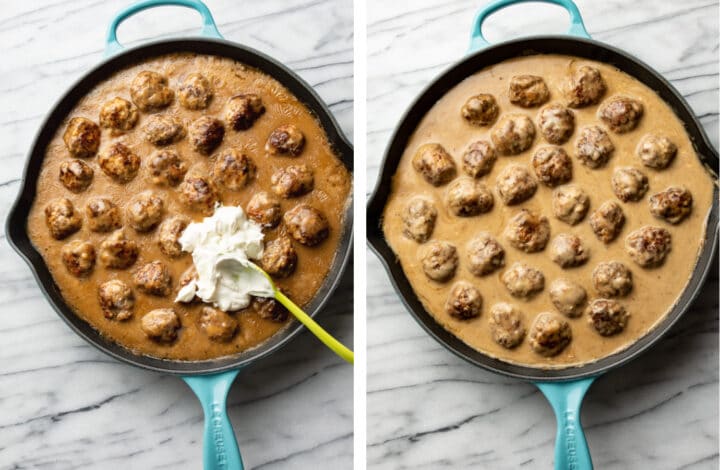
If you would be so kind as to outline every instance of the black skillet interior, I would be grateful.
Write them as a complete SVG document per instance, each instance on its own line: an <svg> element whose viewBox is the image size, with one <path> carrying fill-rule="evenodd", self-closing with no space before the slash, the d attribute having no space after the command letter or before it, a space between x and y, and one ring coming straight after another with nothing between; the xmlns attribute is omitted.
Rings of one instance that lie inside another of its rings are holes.
<svg viewBox="0 0 720 470"><path fill-rule="evenodd" d="M421 304L404 274L397 258L383 236L381 227L383 210L391 189L391 182L407 142L422 118L439 99L462 80L488 66L516 57L534 54L566 54L611 64L636 78L657 92L664 99L683 122L693 141L696 150L705 165L716 176L718 172L718 156L686 102L668 82L648 66L622 51L592 40L552 36L519 39L493 46L468 56L445 71L424 90L402 118L387 148L378 181L367 207L368 242L383 263L397 292L408 310L428 333L452 352L475 365L509 376L536 381L559 381L595 376L631 360L654 344L681 316L690 306L702 285L713 258L717 241L718 215L718 191L716 186L713 206L708 216L704 245L689 284L672 310L652 331L623 351L581 367L545 370L515 365L489 357L471 348L437 323Z"/></svg>
<svg viewBox="0 0 720 470"><path fill-rule="evenodd" d="M295 322L258 347L240 354L206 361L191 362L171 361L138 355L105 338L72 311L64 300L41 256L28 238L26 223L36 192L36 183L44 157L45 148L54 135L58 127L77 102L97 84L118 70L154 56L170 53L188 52L221 56L234 59L267 73L285 86L317 116L327 134L329 141L348 170L353 172L353 149L346 140L328 108L310 86L287 68L255 50L223 40L196 38L155 42L128 50L103 62L78 81L58 102L47 117L35 139L26 164L21 191L8 217L6 230L9 242L28 263L41 288L57 312L75 332L102 351L122 361L151 370L184 375L213 373L238 368L254 360L273 352L281 347L302 329L302 325ZM338 251L328 276L313 300L305 309L312 316L316 315L330 297L341 277L351 251L353 217L351 197L347 204L344 227Z"/></svg>

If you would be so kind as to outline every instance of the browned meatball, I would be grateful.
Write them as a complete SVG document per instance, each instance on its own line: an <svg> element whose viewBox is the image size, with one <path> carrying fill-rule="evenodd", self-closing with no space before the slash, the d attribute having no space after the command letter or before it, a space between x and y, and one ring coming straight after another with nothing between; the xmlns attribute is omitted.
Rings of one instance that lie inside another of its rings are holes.
<svg viewBox="0 0 720 470"><path fill-rule="evenodd" d="M537 189L537 182L530 172L525 166L517 164L510 164L503 168L497 176L496 181L496 189L500 197L506 205L511 205L518 204L532 197L535 193Z"/></svg>
<svg viewBox="0 0 720 470"><path fill-rule="evenodd" d="M468 99L461 109L461 115L471 125L480 127L489 125L493 123L499 114L499 109L495 98L489 94L479 94Z"/></svg>
<svg viewBox="0 0 720 470"><path fill-rule="evenodd" d="M488 212L492 209L494 203L494 199L492 194L485 185L475 180L466 177L455 180L448 187L446 195L447 206L451 213L457 216L464 217L473 216Z"/></svg>
<svg viewBox="0 0 720 470"><path fill-rule="evenodd" d="M655 217L663 219L673 224L678 224L691 213L693 201L692 195L688 189L684 187L671 186L664 190L651 196L649 200L650 211Z"/></svg>
<svg viewBox="0 0 720 470"><path fill-rule="evenodd" d="M179 318L173 309L169 308L162 308L153 310L144 315L141 320L141 327L144 333L150 338L159 342L169 343L173 341L177 338L177 333L181 326Z"/></svg>
<svg viewBox="0 0 720 470"><path fill-rule="evenodd" d="M185 180L179 185L180 198L183 203L190 208L206 214L212 212L216 204L220 200L220 196L214 184L205 177L199 176L186 175Z"/></svg>
<svg viewBox="0 0 720 470"><path fill-rule="evenodd" d="M169 88L165 77L155 72L149 71L141 71L134 79L131 85L130 92L132 100L141 111L148 112L156 111L166 107L171 103L174 97L174 92Z"/></svg>
<svg viewBox="0 0 720 470"><path fill-rule="evenodd" d="M89 201L86 207L86 213L89 229L94 232L109 232L122 227L122 222L119 208L110 200L106 198L94 198Z"/></svg>
<svg viewBox="0 0 720 470"><path fill-rule="evenodd" d="M65 160L60 164L59 175L59 179L68 190L78 193L87 189L92 182L94 174L93 169L87 164L80 160Z"/></svg>
<svg viewBox="0 0 720 470"><path fill-rule="evenodd" d="M445 310L447 314L456 319L461 320L469 320L477 317L481 314L481 310L483 302L482 296L478 289L468 282L462 281L458 281L451 289L445 304Z"/></svg>
<svg viewBox="0 0 720 470"><path fill-rule="evenodd" d="M589 208L589 196L579 186L573 185L564 185L554 190L552 196L552 207L555 217L564 222L570 225L575 225L583 220Z"/></svg>
<svg viewBox="0 0 720 470"><path fill-rule="evenodd" d="M100 143L101 134L99 126L89 119L80 117L75 117L70 120L63 135L63 139L68 150L72 156L83 158L92 157L98 150Z"/></svg>
<svg viewBox="0 0 720 470"><path fill-rule="evenodd" d="M293 239L306 246L314 246L325 240L329 234L329 226L326 217L319 211L313 207L306 204L301 204L294 207L285 213L283 217L284 223Z"/></svg>
<svg viewBox="0 0 720 470"><path fill-rule="evenodd" d="M286 167L278 169L271 177L271 188L274 193L281 197L286 198L298 197L312 191L314 187L314 178L312 170L306 165L301 164L299 165L290 165Z"/></svg>
<svg viewBox="0 0 720 470"><path fill-rule="evenodd" d="M472 143L468 148L463 155L462 166L465 173L474 178L478 178L487 174L491 171L497 158L497 155L494 149L488 141L480 140Z"/></svg>
<svg viewBox="0 0 720 470"><path fill-rule="evenodd" d="M498 241L488 232L481 232L468 242L466 250L468 255L468 269L473 275L480 276L490 274L504 265L505 251Z"/></svg>
<svg viewBox="0 0 720 470"><path fill-rule="evenodd" d="M155 152L150 158L148 165L153 183L160 186L176 186L180 183L187 172L188 168L187 164L180 157L174 150L163 149Z"/></svg>
<svg viewBox="0 0 720 470"><path fill-rule="evenodd" d="M449 242L433 240L421 246L418 251L418 256L424 272L429 279L440 282L444 282L453 277L458 265L458 255L455 246Z"/></svg>
<svg viewBox="0 0 720 470"><path fill-rule="evenodd" d="M127 208L127 218L128 224L138 232L146 232L151 230L159 224L164 214L164 201L160 196L150 191L145 191L134 198Z"/></svg>
<svg viewBox="0 0 720 470"><path fill-rule="evenodd" d="M281 236L274 240L266 243L262 257L261 264L264 270L272 276L282 278L287 277L294 272L297 262L298 257L290 238L286 236Z"/></svg>
<svg viewBox="0 0 720 470"><path fill-rule="evenodd" d="M532 162L535 172L540 182L550 187L554 187L567 182L572 178L572 163L570 158L565 151L560 147L542 147L536 151L532 158Z"/></svg>
<svg viewBox="0 0 720 470"><path fill-rule="evenodd" d="M408 202L402 215L403 225L403 234L407 237L419 243L423 243L429 239L433 232L438 213L437 210L432 202L422 197L415 197Z"/></svg>
<svg viewBox="0 0 720 470"><path fill-rule="evenodd" d="M135 303L135 298L132 289L125 283L117 279L113 279L100 285L98 292L99 302L104 315L108 319L112 319L122 321L129 319L132 315Z"/></svg>
<svg viewBox="0 0 720 470"><path fill-rule="evenodd" d="M276 197L265 191L261 191L254 194L247 206L246 211L249 218L266 228L272 228L278 225L280 221L281 215L280 201Z"/></svg>
<svg viewBox="0 0 720 470"><path fill-rule="evenodd" d="M561 233L554 238L550 245L550 249L551 259L562 268L567 268L579 266L585 263L589 257L589 250L582 241L579 236L572 234Z"/></svg>
<svg viewBox="0 0 720 470"><path fill-rule="evenodd" d="M622 263L615 261L608 262L600 262L592 272L592 279L595 290L602 296L609 297L625 296L629 294L633 287L632 272Z"/></svg>
<svg viewBox="0 0 720 470"><path fill-rule="evenodd" d="M281 323L287 320L289 313L280 303L275 300L270 298L254 297L250 307L254 311L262 318L268 320Z"/></svg>
<svg viewBox="0 0 720 470"><path fill-rule="evenodd" d="M186 108L192 110L198 110L207 108L212 98L213 94L209 81L201 73L191 73L184 80L178 91L178 97L181 105Z"/></svg>
<svg viewBox="0 0 720 470"><path fill-rule="evenodd" d="M94 268L96 257L96 253L93 245L87 241L77 240L73 240L64 246L61 253L62 260L68 271L75 276L80 277L88 275Z"/></svg>
<svg viewBox="0 0 720 470"><path fill-rule="evenodd" d="M630 233L625 240L625 250L636 263L642 267L649 268L661 265L672 248L672 242L670 232L663 228L651 226L645 226Z"/></svg>
<svg viewBox="0 0 720 470"><path fill-rule="evenodd" d="M605 131L598 126L589 126L581 128L579 136L575 143L576 157L586 166L593 169L601 168L608 162L614 151L614 145Z"/></svg>
<svg viewBox="0 0 720 470"><path fill-rule="evenodd" d="M600 72L595 68L587 65L583 65L577 68L577 69L563 86L563 91L569 107L578 108L587 106L597 104L606 92L606 86Z"/></svg>
<svg viewBox="0 0 720 470"><path fill-rule="evenodd" d="M509 84L509 98L510 102L516 105L524 107L533 107L538 106L548 101L550 94L549 90L542 77L530 75L518 75L511 78Z"/></svg>
<svg viewBox="0 0 720 470"><path fill-rule="evenodd" d="M435 186L440 186L446 184L456 176L456 166L454 160L440 144L424 144L418 148L413 157L412 162L413 168L424 177L427 182Z"/></svg>
<svg viewBox="0 0 720 470"><path fill-rule="evenodd" d="M505 236L513 247L528 253L538 252L544 249L550 237L550 227L548 219L543 215L524 209L510 219L504 232Z"/></svg>
<svg viewBox="0 0 720 470"><path fill-rule="evenodd" d="M491 132L491 139L497 151L503 155L515 155L521 153L531 147L535 136L535 128L531 119L524 115L510 114L502 117Z"/></svg>
<svg viewBox="0 0 720 470"><path fill-rule="evenodd" d="M540 132L548 143L560 145L568 141L574 131L575 125L574 116L573 112L559 104L552 104L543 108L538 115L538 125Z"/></svg>
<svg viewBox="0 0 720 470"><path fill-rule="evenodd" d="M192 282L196 282L198 279L198 274L195 266L190 264L190 267L185 270L180 276L178 280L178 291ZM191 302L200 300L196 295L191 301Z"/></svg>
<svg viewBox="0 0 720 470"><path fill-rule="evenodd" d="M213 167L213 174L216 182L228 189L234 191L239 191L249 184L250 180L254 177L256 168L253 162L245 153L233 148L228 148L219 153L216 158Z"/></svg>
<svg viewBox="0 0 720 470"><path fill-rule="evenodd" d="M676 156L678 148L671 140L666 137L652 134L647 134L642 139L638 145L637 150L637 155L645 166L659 170L667 168Z"/></svg>
<svg viewBox="0 0 720 470"><path fill-rule="evenodd" d="M621 167L615 169L611 181L612 188L616 196L623 202L634 201L639 201L645 194L648 188L648 180L647 176L637 169L632 167Z"/></svg>
<svg viewBox="0 0 720 470"><path fill-rule="evenodd" d="M537 316L530 329L529 338L529 343L533 351L543 356L548 357L555 356L565 349L572 339L572 331L568 322L557 314L547 313L542 313Z"/></svg>
<svg viewBox="0 0 720 470"><path fill-rule="evenodd" d="M583 313L583 308L587 299L587 294L584 288L580 285L574 282L564 278L559 278L552 282L549 288L549 295L552 302L559 312L564 314L569 317L574 318L579 316Z"/></svg>
<svg viewBox="0 0 720 470"><path fill-rule="evenodd" d="M99 165L105 174L120 183L126 183L130 181L137 175L140 165L140 158L122 143L117 142L112 144L103 152L99 155Z"/></svg>
<svg viewBox="0 0 720 470"><path fill-rule="evenodd" d="M134 128L138 119L138 112L136 107L128 101L122 98L116 97L104 103L100 111L99 118L100 126L110 129L113 135L118 135L128 131Z"/></svg>
<svg viewBox="0 0 720 470"><path fill-rule="evenodd" d="M188 134L189 140L194 150L204 155L209 155L220 145L224 137L225 130L222 122L217 119L207 116L202 116L190 124L188 128Z"/></svg>
<svg viewBox="0 0 720 470"><path fill-rule="evenodd" d="M502 302L494 305L491 309L489 323L493 340L505 348L511 349L519 345L524 338L526 331L523 325L522 316L519 310L507 303Z"/></svg>
<svg viewBox="0 0 720 470"><path fill-rule="evenodd" d="M596 210L590 216L590 224L591 228L599 240L605 243L610 243L618 236L625 222L625 217L621 207L616 201L606 201Z"/></svg>
<svg viewBox="0 0 720 470"><path fill-rule="evenodd" d="M265 147L266 152L273 156L280 155L298 157L302 152L305 145L305 136L295 125L289 124L276 128L268 137Z"/></svg>
<svg viewBox="0 0 720 470"><path fill-rule="evenodd" d="M160 250L169 257L178 257L182 255L183 251L179 242L179 239L189 223L188 219L182 216L172 216L161 223L158 229L157 239Z"/></svg>
<svg viewBox="0 0 720 470"><path fill-rule="evenodd" d="M82 219L69 199L63 198L51 200L45 208L46 223L52 237L59 240L67 237L78 231L82 225Z"/></svg>
<svg viewBox="0 0 720 470"><path fill-rule="evenodd" d="M127 237L123 229L119 229L114 232L101 243L98 256L100 264L107 268L124 269L129 267L134 264L138 256L139 251L137 243Z"/></svg>
<svg viewBox="0 0 720 470"><path fill-rule="evenodd" d="M598 111L598 117L614 132L620 134L634 130L643 114L644 109L642 103L634 99L621 96L615 96L603 103Z"/></svg>
<svg viewBox="0 0 720 470"><path fill-rule="evenodd" d="M629 315L623 306L617 301L610 299L595 299L590 304L588 308L588 322L601 336L611 336L624 330L629 319Z"/></svg>
<svg viewBox="0 0 720 470"><path fill-rule="evenodd" d="M153 261L142 266L134 273L133 280L136 287L146 294L158 296L167 296L171 291L171 278L169 270L165 264L159 261Z"/></svg>
<svg viewBox="0 0 720 470"><path fill-rule="evenodd" d="M519 262L515 262L501 275L501 280L512 296L520 298L528 299L544 289L544 276L541 271L526 264Z"/></svg>
<svg viewBox="0 0 720 470"><path fill-rule="evenodd" d="M226 111L226 120L231 127L237 131L246 130L252 127L258 118L265 113L265 108L261 99L258 95L252 94L242 94L231 97L228 101Z"/></svg>
<svg viewBox="0 0 720 470"><path fill-rule="evenodd" d="M151 115L144 122L142 129L145 139L149 142L157 146L165 146L178 141L184 137L185 133L182 123L171 116L167 115Z"/></svg>
<svg viewBox="0 0 720 470"><path fill-rule="evenodd" d="M234 337L238 329L238 324L237 320L225 312L216 308L206 306L201 309L198 325L212 341L221 342L228 342Z"/></svg>

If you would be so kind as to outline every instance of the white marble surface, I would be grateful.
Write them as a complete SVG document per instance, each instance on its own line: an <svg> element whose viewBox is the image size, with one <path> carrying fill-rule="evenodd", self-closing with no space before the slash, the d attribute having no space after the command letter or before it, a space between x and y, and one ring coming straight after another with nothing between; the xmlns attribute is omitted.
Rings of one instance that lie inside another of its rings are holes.
<svg viewBox="0 0 720 470"><path fill-rule="evenodd" d="M368 435L368 469L486 468L490 469L551 468L555 425L550 407L535 387L476 368L453 356L422 331L400 303L376 257L368 253ZM582 415L596 469L718 469L718 286L717 265L699 300L678 325L656 348L636 361L599 379L588 393ZM472 19L483 0L455 1L419 0L411 3L371 0L368 5L368 188L373 189L384 148L399 117L426 84L465 53ZM718 3L713 1L587 0L578 2L589 31L595 38L627 50L660 71L685 95L717 147L718 139ZM491 40L508 39L522 34L564 32L568 18L556 7L527 5L493 15L484 30Z"/></svg>
<svg viewBox="0 0 720 470"><path fill-rule="evenodd" d="M201 467L202 411L191 391L181 380L137 369L111 360L78 338L56 315L41 294L28 268L6 243L4 233L0 237L0 469L103 469L188 469ZM230 393L230 413L248 469L351 469L353 432L352 370L320 345L309 333L303 333L281 352L242 372ZM26 154L42 118L67 87L101 59L106 26L115 13L130 0L26 1L3 0L0 5L0 47L2 51L0 97L5 112L0 119L0 218L4 224L9 206L17 192ZM317 89L338 119L348 136L352 136L352 3L348 0L236 2L232 0L207 0L225 38L250 45L288 64ZM120 38L128 41L155 38L162 34L187 35L197 32L199 20L191 10L176 8L143 13L121 27ZM343 341L352 343L351 273L319 320Z"/></svg>

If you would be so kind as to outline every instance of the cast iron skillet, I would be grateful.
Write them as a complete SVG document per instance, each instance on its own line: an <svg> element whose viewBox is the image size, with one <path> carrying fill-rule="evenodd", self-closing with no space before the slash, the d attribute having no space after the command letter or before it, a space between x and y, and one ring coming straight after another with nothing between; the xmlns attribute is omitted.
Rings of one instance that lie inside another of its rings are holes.
<svg viewBox="0 0 720 470"><path fill-rule="evenodd" d="M709 142L702 128L688 105L677 91L657 73L644 63L622 51L591 39L585 29L579 12L572 0L499 0L488 5L479 12L474 22L469 55L444 72L427 87L410 107L395 130L385 154L380 177L368 204L367 220L381 222L368 225L368 240L370 246L384 264L394 286L408 310L427 332L450 351L473 364L500 374L535 382L550 402L556 414L558 427L555 454L555 468L560 469L592 469L592 464L586 441L580 425L580 405L587 389L598 376L633 359L656 343L688 309L701 287L712 261L717 240L718 216L718 192L716 186L712 207L707 216L705 239L697 265L687 286L677 303L657 327L626 350L581 367L552 370L545 370L506 363L483 354L471 348L437 323L424 308L412 289L395 255L383 236L381 225L382 214L391 190L391 180L396 171L407 142L422 118L438 100L463 79L488 66L519 56L542 53L568 54L611 64L638 79L657 92L670 106L683 122L704 165L716 176L718 169L718 155ZM510 5L528 1L541 1L562 6L569 12L571 19L569 34L576 37L558 36L540 36L511 41L492 46L483 37L481 31L482 23L491 13Z"/></svg>
<svg viewBox="0 0 720 470"><path fill-rule="evenodd" d="M320 121L334 149L349 170L353 169L353 150L327 107L309 85L282 64L251 48L223 40L207 7L200 0L145 0L130 6L117 15L110 25L107 37L106 59L73 85L48 115L33 143L26 166L21 191L9 215L6 229L9 242L30 266L42 290L59 315L75 332L104 353L129 364L147 369L181 376L195 392L200 400L205 414L204 463L206 469L242 469L242 461L232 427L226 413L226 398L229 388L241 368L279 349L303 329L301 324L295 322L258 347L237 355L204 361L192 362L171 361L138 355L106 339L79 317L68 307L42 258L29 239L26 227L29 212L36 193L36 186L46 147L60 124L76 103L97 84L118 70L153 56L183 51L227 57L257 68L281 82L312 111ZM142 10L162 5L174 5L194 8L203 18L202 38L166 40L150 43L124 51L116 39L116 29L124 19ZM305 310L314 317L330 297L340 279L350 254L352 242L352 203L348 201L339 249L327 278L315 297Z"/></svg>

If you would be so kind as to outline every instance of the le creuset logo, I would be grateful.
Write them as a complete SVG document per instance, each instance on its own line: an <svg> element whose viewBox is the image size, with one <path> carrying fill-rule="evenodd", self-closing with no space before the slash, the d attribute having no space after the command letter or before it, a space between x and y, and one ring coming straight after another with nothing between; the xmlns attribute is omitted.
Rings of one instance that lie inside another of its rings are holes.
<svg viewBox="0 0 720 470"><path fill-rule="evenodd" d="M566 441L567 458L568 470L577 470L576 430L575 417L573 412L567 411L564 414Z"/></svg>
<svg viewBox="0 0 720 470"><path fill-rule="evenodd" d="M213 439L215 446L216 461L219 469L223 469L227 467L227 462L222 426L222 407L218 404L212 403L212 417L211 421L213 426Z"/></svg>

